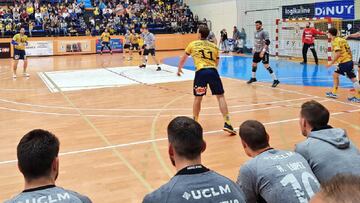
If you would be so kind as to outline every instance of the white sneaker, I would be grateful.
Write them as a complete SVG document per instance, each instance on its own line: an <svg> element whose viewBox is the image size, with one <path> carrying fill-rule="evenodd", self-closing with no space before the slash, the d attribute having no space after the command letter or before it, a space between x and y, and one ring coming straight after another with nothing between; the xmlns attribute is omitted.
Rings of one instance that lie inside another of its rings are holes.
<svg viewBox="0 0 360 203"><path fill-rule="evenodd" d="M14 73L12 77L14 78L12 79L14 79L18 78L17 77L16 73L15 75Z"/></svg>
<svg viewBox="0 0 360 203"><path fill-rule="evenodd" d="M23 77L30 77L30 74L27 73L23 73Z"/></svg>

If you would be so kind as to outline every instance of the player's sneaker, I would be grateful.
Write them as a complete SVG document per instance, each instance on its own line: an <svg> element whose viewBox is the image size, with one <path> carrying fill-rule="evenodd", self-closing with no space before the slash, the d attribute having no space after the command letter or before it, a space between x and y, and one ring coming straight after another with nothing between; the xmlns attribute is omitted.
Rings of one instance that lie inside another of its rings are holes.
<svg viewBox="0 0 360 203"><path fill-rule="evenodd" d="M303 61L301 62L299 63L303 65L307 64L308 63Z"/></svg>
<svg viewBox="0 0 360 203"><path fill-rule="evenodd" d="M101 51L100 54L101 55L104 53Z"/></svg>
<svg viewBox="0 0 360 203"><path fill-rule="evenodd" d="M236 131L234 130L232 126L226 123L224 123L224 127L223 130L229 133L230 133L231 136L236 135Z"/></svg>
<svg viewBox="0 0 360 203"><path fill-rule="evenodd" d="M354 96L355 97L352 97L348 98L348 101L356 103L360 103L360 98L358 98Z"/></svg>
<svg viewBox="0 0 360 203"><path fill-rule="evenodd" d="M255 78L251 78L248 82L247 80L247 84L250 84L254 82L257 82L257 79Z"/></svg>
<svg viewBox="0 0 360 203"><path fill-rule="evenodd" d="M14 73L12 77L14 78L12 79L14 79L18 78L17 77L16 73L15 75Z"/></svg>
<svg viewBox="0 0 360 203"><path fill-rule="evenodd" d="M273 87L275 88L280 82L279 80L274 80L272 86Z"/></svg>
<svg viewBox="0 0 360 203"><path fill-rule="evenodd" d="M30 74L27 73L23 73L23 77L30 77Z"/></svg>
<svg viewBox="0 0 360 203"><path fill-rule="evenodd" d="M113 53L111 50L110 52L111 56Z"/></svg>
<svg viewBox="0 0 360 203"><path fill-rule="evenodd" d="M337 99L338 98L337 94L333 94L332 92L326 92L326 97L333 98L333 99Z"/></svg>
<svg viewBox="0 0 360 203"><path fill-rule="evenodd" d="M146 66L147 65L143 64L138 67L140 68L146 68Z"/></svg>
<svg viewBox="0 0 360 203"><path fill-rule="evenodd" d="M161 71L161 67L159 65L156 70L157 71Z"/></svg>

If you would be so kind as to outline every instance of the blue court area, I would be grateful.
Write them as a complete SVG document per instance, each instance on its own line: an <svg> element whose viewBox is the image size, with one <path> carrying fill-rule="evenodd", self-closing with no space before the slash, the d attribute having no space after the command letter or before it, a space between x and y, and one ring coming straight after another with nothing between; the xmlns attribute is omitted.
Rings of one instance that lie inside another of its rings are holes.
<svg viewBox="0 0 360 203"><path fill-rule="evenodd" d="M285 60L277 60L271 57L270 62L271 66L276 73L282 85L283 84L306 86L311 86L332 87L333 83L332 74L335 69L335 66L328 69L323 65L315 65L311 64L303 65L297 62L293 62ZM243 80L248 80L251 76L252 57L240 56L222 56L219 65L219 72L221 76L226 77ZM258 63L257 80L263 82L272 82L271 77L265 68L264 68L262 63ZM162 60L166 65L177 66L180 59L179 57L173 57ZM340 86L343 88L348 88L352 87L351 81L345 77L340 77ZM191 70L195 70L193 59L189 58L185 64L185 68Z"/></svg>

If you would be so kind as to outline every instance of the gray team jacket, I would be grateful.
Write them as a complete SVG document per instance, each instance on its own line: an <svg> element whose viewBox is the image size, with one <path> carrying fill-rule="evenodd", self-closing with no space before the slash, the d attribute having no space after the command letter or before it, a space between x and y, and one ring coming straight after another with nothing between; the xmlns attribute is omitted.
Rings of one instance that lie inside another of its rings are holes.
<svg viewBox="0 0 360 203"><path fill-rule="evenodd" d="M221 202L225 203L229 202L234 203L245 203L242 191L234 182L227 178L215 172L210 170L211 171L205 171L192 174L183 174L174 176L170 181L155 191L145 196L143 203L221 203Z"/></svg>
<svg viewBox="0 0 360 203"><path fill-rule="evenodd" d="M47 185L49 186L45 186L37 188L26 190L19 194L13 198L7 201L4 202L7 203L21 203L46 202L67 203L91 203L92 201L87 197L79 194L73 191L64 189L65 188L57 187L54 185Z"/></svg>
<svg viewBox="0 0 360 203"><path fill-rule="evenodd" d="M314 173L318 179L321 184L329 180L337 174L348 173L356 175L360 175L360 152L356 147L349 139L347 135L345 130L338 128L331 128L329 125L328 129L324 129L316 131L312 131L306 140L296 145L295 151L301 154L308 162Z"/></svg>

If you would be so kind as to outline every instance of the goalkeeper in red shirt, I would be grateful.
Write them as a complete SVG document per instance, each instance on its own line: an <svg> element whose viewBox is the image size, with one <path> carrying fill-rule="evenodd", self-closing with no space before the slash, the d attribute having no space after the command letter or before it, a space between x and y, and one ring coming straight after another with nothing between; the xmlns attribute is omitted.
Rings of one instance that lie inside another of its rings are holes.
<svg viewBox="0 0 360 203"><path fill-rule="evenodd" d="M303 56L303 62L300 63L303 64L307 64L307 54L309 47L315 59L315 63L318 65L318 59L314 43L316 34L317 35L325 35L326 33L319 31L313 27L310 27L311 23L309 21L306 25L306 27L303 32L302 38L303 46L302 52Z"/></svg>

